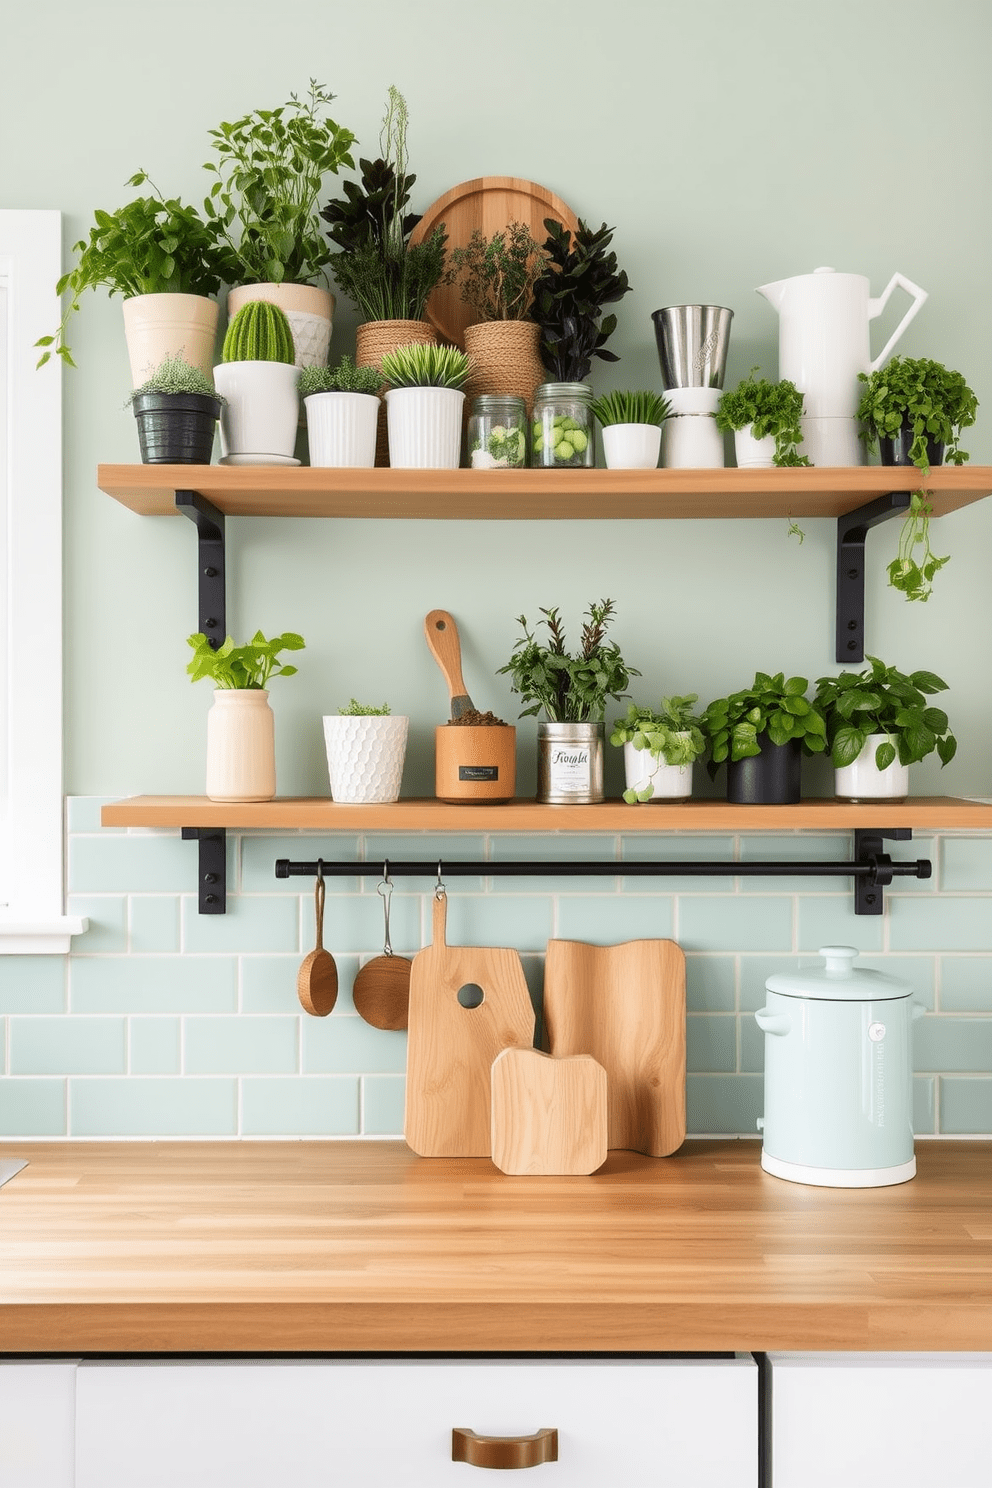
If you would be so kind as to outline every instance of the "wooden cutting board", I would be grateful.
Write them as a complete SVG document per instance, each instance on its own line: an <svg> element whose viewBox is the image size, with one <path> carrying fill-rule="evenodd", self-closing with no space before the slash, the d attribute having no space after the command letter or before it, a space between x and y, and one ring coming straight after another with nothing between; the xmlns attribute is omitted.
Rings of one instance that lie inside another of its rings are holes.
<svg viewBox="0 0 992 1488"><path fill-rule="evenodd" d="M608 1145L656 1156L670 1155L685 1138L685 963L682 949L672 940L637 940L605 948L575 941L549 940L545 971L544 1012L551 1055L591 1054L606 1070L608 1093Z"/></svg>
<svg viewBox="0 0 992 1488"><path fill-rule="evenodd" d="M535 1049L508 1048L498 1055L492 1066L492 1161L503 1173L515 1175L591 1175L607 1158L607 1082L605 1069L587 1054L555 1059Z"/></svg>
<svg viewBox="0 0 992 1488"><path fill-rule="evenodd" d="M519 955L514 949L447 946L445 938L446 896L435 894L433 910L433 942L414 957L410 985L404 1137L415 1153L427 1157L491 1156L491 1065L498 1054L506 1047L532 1047L536 1020ZM458 999L471 1000L473 987L483 994L478 1006L466 1006Z"/></svg>

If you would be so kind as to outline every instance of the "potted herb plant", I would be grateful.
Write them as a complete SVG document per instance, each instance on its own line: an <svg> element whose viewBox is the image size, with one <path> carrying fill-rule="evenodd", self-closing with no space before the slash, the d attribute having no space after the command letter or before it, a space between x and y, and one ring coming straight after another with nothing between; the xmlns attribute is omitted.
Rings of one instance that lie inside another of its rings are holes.
<svg viewBox="0 0 992 1488"><path fill-rule="evenodd" d="M878 445L882 465L915 465L925 480L932 465L965 463L970 456L957 444L962 429L975 423L978 401L960 372L950 371L937 361L895 356L883 367L869 374L859 373L859 380L865 384L856 415L870 449ZM934 575L950 560L935 556L930 545L929 521L933 511L925 488L911 494L909 509L901 529L897 557L888 567L889 584L905 594L907 599L925 601L930 597Z"/></svg>
<svg viewBox="0 0 992 1488"><path fill-rule="evenodd" d="M317 204L324 177L354 163L349 150L356 137L333 120L327 111L335 96L311 78L308 94L302 98L292 93L287 103L273 109L258 109L209 131L218 160L208 161L204 168L216 177L204 206L223 234L238 266L228 298L228 314L233 318L250 299L264 299L278 305L289 317L294 339L294 358L300 366L326 364L335 299L323 284L331 252L321 229Z"/></svg>
<svg viewBox="0 0 992 1488"><path fill-rule="evenodd" d="M475 318L465 331L465 349L473 361L472 392L478 394L523 397L529 417L536 386L545 379L538 347L540 329L533 317L533 290L546 256L526 225L516 220L488 237L479 229L474 230L467 245L452 249L448 281L458 284L461 296Z"/></svg>
<svg viewBox="0 0 992 1488"><path fill-rule="evenodd" d="M293 336L288 317L277 305L263 299L245 303L230 322L223 344L222 361L215 370L216 383L226 402L221 415L221 464L299 464L293 453L299 420L298 382L302 371L295 363Z"/></svg>
<svg viewBox="0 0 992 1488"><path fill-rule="evenodd" d="M615 722L609 743L624 750L626 788L623 799L629 804L688 799L692 793L692 763L704 753L706 746L700 720L692 711L699 695L663 697L658 711L630 703L625 716Z"/></svg>
<svg viewBox="0 0 992 1488"><path fill-rule="evenodd" d="M383 355L381 362L382 375L389 385L386 395L390 465L400 468L458 468L460 459L463 402L471 364L466 354L453 347L409 343Z"/></svg>
<svg viewBox="0 0 992 1488"><path fill-rule="evenodd" d="M306 415L311 467L373 468L375 461L377 420L381 404L378 394L381 386L381 375L375 367L356 367L349 355L343 355L337 367L306 367L300 373L299 392L303 399Z"/></svg>
<svg viewBox="0 0 992 1488"><path fill-rule="evenodd" d="M641 674L626 664L616 643L606 641L606 632L616 612L613 600L606 599L587 607L577 654L569 654L558 606L540 610L550 640L539 643L523 615L517 618L523 634L515 644L510 660L497 673L510 675L512 691L520 694L525 705L519 717L545 715L538 725L538 801L553 803L593 803L603 800L604 721L607 700L624 697L631 678Z"/></svg>
<svg viewBox="0 0 992 1488"><path fill-rule="evenodd" d="M755 376L760 367L755 366L736 388L723 394L717 405L716 424L719 431L734 431L736 463L739 468L809 466L810 460L797 452L802 439L801 417L804 411L803 395L791 380L784 379L776 383Z"/></svg>
<svg viewBox="0 0 992 1488"><path fill-rule="evenodd" d="M378 706L361 704L353 698L338 714L324 716L323 723L331 796L335 802L353 804L390 804L399 797L408 731L409 717L392 715L388 703Z"/></svg>
<svg viewBox="0 0 992 1488"><path fill-rule="evenodd" d="M210 464L215 431L223 400L216 393L212 379L180 355L165 358L148 379L132 392L127 402L132 408L136 419L142 463L189 464Z"/></svg>
<svg viewBox="0 0 992 1488"><path fill-rule="evenodd" d="M651 391L622 390L613 392L593 401L590 408L602 427L603 450L608 468L651 469L657 468L661 445L662 424L672 410L667 399Z"/></svg>
<svg viewBox="0 0 992 1488"><path fill-rule="evenodd" d="M721 764L727 763L727 801L738 804L793 804L801 799L801 753L822 753L826 748L826 724L819 706L807 698L808 679L796 676L787 679L782 671L774 676L757 671L752 686L710 703L703 714L704 729L709 735L711 758L707 769L714 778Z"/></svg>
<svg viewBox="0 0 992 1488"><path fill-rule="evenodd" d="M85 291L101 288L123 297L125 330L133 385L138 386L168 357L181 356L209 378L213 363L218 317L217 293L234 272L234 261L216 220L204 221L195 207L185 205L177 198L164 198L143 170L138 172L126 183L134 188L148 183L154 195L139 197L113 212L98 210L88 237L74 244L75 265L57 280L56 294L68 293L68 303L57 330L36 343L42 350L39 367L55 352L66 364L75 366L66 339L67 326Z"/></svg>
<svg viewBox="0 0 992 1488"><path fill-rule="evenodd" d="M555 381L543 383L535 392L533 464L546 467L595 464L590 390L586 381L594 358L615 362L619 357L604 346L618 324L615 314L603 315L604 305L620 300L630 289L626 273L618 269L616 253L608 251L613 232L604 223L595 232L580 219L575 235L550 217L544 221L548 236L543 246L547 258L533 289L534 317L540 327L539 349L544 367ZM579 433L579 441L558 437L567 432Z"/></svg>
<svg viewBox="0 0 992 1488"><path fill-rule="evenodd" d="M247 644L237 646L229 635L215 651L203 632L190 636L187 641L194 653L186 669L194 682L207 677L215 683L214 701L207 720L206 796L215 801L260 801L272 799L276 792L274 740L274 720L268 699L267 685L271 677L294 675L298 668L278 661L281 651L299 651L306 646L302 636L289 632L267 640L259 630Z"/></svg>
<svg viewBox="0 0 992 1488"><path fill-rule="evenodd" d="M842 671L837 677L821 677L816 684L815 702L825 717L829 750L835 770L835 795L843 800L905 800L909 786L909 766L936 751L943 767L955 756L957 746L944 710L928 705L927 698L948 686L937 674L922 669L907 675L869 655L867 668L859 672Z"/></svg>

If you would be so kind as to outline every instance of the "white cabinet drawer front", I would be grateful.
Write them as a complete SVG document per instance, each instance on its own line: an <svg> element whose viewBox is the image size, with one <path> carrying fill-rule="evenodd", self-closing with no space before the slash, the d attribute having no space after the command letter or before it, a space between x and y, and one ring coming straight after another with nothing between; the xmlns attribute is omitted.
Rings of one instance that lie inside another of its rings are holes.
<svg viewBox="0 0 992 1488"><path fill-rule="evenodd" d="M76 1366L74 1362L26 1361L0 1362L0 1488L72 1488L74 1448L74 1393Z"/></svg>
<svg viewBox="0 0 992 1488"><path fill-rule="evenodd" d="M772 1459L774 1488L925 1488L986 1488L992 1481L992 1354L854 1354L802 1355L772 1354Z"/></svg>
<svg viewBox="0 0 992 1488"><path fill-rule="evenodd" d="M77 1383L77 1488L273 1488L274 1483L304 1488L492 1488L491 1470L451 1461L453 1427L491 1436L529 1436L545 1427L558 1429L559 1460L522 1470L531 1488L757 1488L757 1370L751 1358L729 1360L492 1361L450 1360L122 1362L82 1364Z"/></svg>

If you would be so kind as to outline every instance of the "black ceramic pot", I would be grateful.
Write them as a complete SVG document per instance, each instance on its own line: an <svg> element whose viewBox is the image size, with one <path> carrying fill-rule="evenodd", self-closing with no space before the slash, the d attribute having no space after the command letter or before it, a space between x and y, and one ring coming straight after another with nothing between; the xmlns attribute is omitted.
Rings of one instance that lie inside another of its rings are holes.
<svg viewBox="0 0 992 1488"><path fill-rule="evenodd" d="M782 745L774 745L764 733L758 737L761 754L735 762L727 760L727 800L734 804L794 804L801 800L801 745L797 739Z"/></svg>
<svg viewBox="0 0 992 1488"><path fill-rule="evenodd" d="M914 464L909 455L913 439L912 429L904 426L898 435L892 438L879 437L880 463L884 466L906 466ZM944 446L943 442L927 438L928 462L932 468L943 464Z"/></svg>
<svg viewBox="0 0 992 1488"><path fill-rule="evenodd" d="M137 425L142 463L210 464L216 423L220 410L220 400L209 395L192 393L168 394L150 392L137 395L132 403Z"/></svg>

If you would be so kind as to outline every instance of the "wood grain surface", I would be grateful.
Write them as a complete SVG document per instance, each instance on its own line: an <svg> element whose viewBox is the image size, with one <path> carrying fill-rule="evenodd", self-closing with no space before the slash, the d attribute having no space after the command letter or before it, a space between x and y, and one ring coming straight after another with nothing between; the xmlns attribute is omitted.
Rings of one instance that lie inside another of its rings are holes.
<svg viewBox="0 0 992 1488"><path fill-rule="evenodd" d="M608 1144L611 1149L624 1148L658 1157L670 1155L685 1138L685 957L679 945L668 939L635 940L610 947L555 939L548 941L544 983L544 1017L552 1056L590 1054L605 1068L608 1090Z"/></svg>
<svg viewBox="0 0 992 1488"><path fill-rule="evenodd" d="M605 1069L588 1055L554 1058L535 1049L509 1048L497 1056L492 1066L492 1161L504 1173L514 1175L589 1175L601 1166L607 1157L607 1083Z"/></svg>
<svg viewBox="0 0 992 1488"><path fill-rule="evenodd" d="M0 1189L0 1348L3 1352L567 1350L980 1350L992 1341L992 1142L920 1141L916 1180L883 1190L826 1190L791 1184L761 1172L758 1141L690 1141L667 1161L616 1151L590 1179L504 1177L485 1159L420 1160L400 1142L355 1141L3 1143L0 1158L27 1157L29 1165Z"/></svg>

